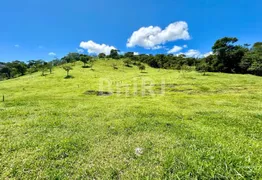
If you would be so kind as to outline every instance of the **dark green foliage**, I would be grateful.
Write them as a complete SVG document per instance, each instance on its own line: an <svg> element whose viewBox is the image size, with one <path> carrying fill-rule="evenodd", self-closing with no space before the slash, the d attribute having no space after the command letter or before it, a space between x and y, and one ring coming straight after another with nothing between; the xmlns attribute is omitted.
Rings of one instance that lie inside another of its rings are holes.
<svg viewBox="0 0 262 180"><path fill-rule="evenodd" d="M132 57L134 58L136 62L140 62L148 64L151 67L155 68L174 69L180 70L183 65L191 66L195 66L198 62L197 59L193 58L186 57L183 55L175 56L170 54L168 55L162 54L158 54L154 56L152 55L148 55L142 54L140 55Z"/></svg>
<svg viewBox="0 0 262 180"><path fill-rule="evenodd" d="M106 57L106 54L104 53L99 53L98 57L101 59Z"/></svg>
<svg viewBox="0 0 262 180"><path fill-rule="evenodd" d="M24 62L16 60L17 61L10 62L5 64L1 66L0 72L1 76L6 78L8 79L16 77L25 75L25 74L27 70L27 66Z"/></svg>
<svg viewBox="0 0 262 180"><path fill-rule="evenodd" d="M27 65L29 73L33 73L39 71L41 68L44 62L43 60L29 60L28 63L28 65Z"/></svg>
<svg viewBox="0 0 262 180"><path fill-rule="evenodd" d="M209 67L207 63L203 61L201 63L200 62L196 68L197 71L198 69L198 71L203 73L204 76L206 72L209 71Z"/></svg>
<svg viewBox="0 0 262 180"><path fill-rule="evenodd" d="M131 60L134 56L134 52L128 52L124 54L124 57L127 58L131 58Z"/></svg>
<svg viewBox="0 0 262 180"><path fill-rule="evenodd" d="M119 51L120 50L112 49L110 53L109 57L113 59L119 59L120 58L118 53Z"/></svg>
<svg viewBox="0 0 262 180"><path fill-rule="evenodd" d="M139 69L141 72L145 70L146 69L145 65L141 64L139 67Z"/></svg>
<svg viewBox="0 0 262 180"><path fill-rule="evenodd" d="M234 72L238 73L241 72L241 68L239 67L239 63L240 63L242 58L248 50L245 46L235 45L234 44L239 40L236 38L224 37L224 38L217 40L212 48L213 51L216 55L217 53L217 64L222 64L223 66L223 68L219 71L224 72L230 73Z"/></svg>
<svg viewBox="0 0 262 180"><path fill-rule="evenodd" d="M69 53L68 55L64 56L61 60L67 63L73 63L77 61L80 61L80 54L78 53Z"/></svg>
<svg viewBox="0 0 262 180"><path fill-rule="evenodd" d="M129 67L133 67L131 66L132 62L130 59L126 59L123 61L125 66Z"/></svg>
<svg viewBox="0 0 262 180"><path fill-rule="evenodd" d="M83 68L84 68L88 67L85 65L90 62L92 58L93 57L91 57L87 55L81 54L80 57L80 61L82 61L84 65Z"/></svg>
<svg viewBox="0 0 262 180"><path fill-rule="evenodd" d="M207 57L201 59L201 63L196 66L196 70L203 72L209 71L211 72L215 72L238 73L250 73L256 75L262 75L262 43L260 42L255 43L251 49L248 48L249 44L244 44L243 46L239 45L233 45L239 40L236 38L232 38L226 37L216 41L213 47L212 47L214 54Z"/></svg>

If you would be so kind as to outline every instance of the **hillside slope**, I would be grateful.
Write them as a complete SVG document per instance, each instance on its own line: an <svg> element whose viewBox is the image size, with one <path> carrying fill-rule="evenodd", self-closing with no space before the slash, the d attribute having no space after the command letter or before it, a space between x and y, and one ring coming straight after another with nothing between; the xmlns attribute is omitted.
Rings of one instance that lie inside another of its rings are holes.
<svg viewBox="0 0 262 180"><path fill-rule="evenodd" d="M262 112L262 78L250 75L241 75L214 73L210 73L206 76L196 72L181 72L170 70L160 70L147 67L145 72L140 72L137 67L124 67L122 61L107 60L98 60L94 66L94 71L87 68L82 68L82 63L77 63L69 73L75 78L65 79L66 72L62 68L56 67L51 75L40 76L41 72L14 79L0 82L0 95L5 95L5 102L0 102L0 178L58 178L73 179L77 178L108 179L140 179L145 176L151 179L187 178L242 178L257 179L262 177ZM118 64L118 70L113 70L112 63Z"/></svg>

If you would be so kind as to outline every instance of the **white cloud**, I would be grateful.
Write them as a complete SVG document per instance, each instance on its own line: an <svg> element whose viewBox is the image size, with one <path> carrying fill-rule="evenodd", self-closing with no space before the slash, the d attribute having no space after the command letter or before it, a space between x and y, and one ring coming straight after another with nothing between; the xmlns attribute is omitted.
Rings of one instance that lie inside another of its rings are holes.
<svg viewBox="0 0 262 180"><path fill-rule="evenodd" d="M88 52L88 53L92 54L93 52L94 54L105 53L107 55L109 55L111 50L113 49L117 49L115 47L104 44L98 44L92 41L88 41L86 42L83 41L80 43L80 47L87 50Z"/></svg>
<svg viewBox="0 0 262 180"><path fill-rule="evenodd" d="M180 22L176 22L169 24L163 31L160 27L156 26L142 27L138 30L134 32L133 33L131 37L129 38L127 43L127 47L132 47L139 46L143 47L147 49L153 49L159 46L159 45L164 44L171 41L175 41L181 39L186 40L190 39L190 36L188 31L188 27L187 23L183 21L178 21Z"/></svg>
<svg viewBox="0 0 262 180"><path fill-rule="evenodd" d="M167 52L169 53L167 54L173 54L178 52L182 50L184 48L179 46L175 46Z"/></svg>
<svg viewBox="0 0 262 180"><path fill-rule="evenodd" d="M184 53L187 57L192 57L196 58L201 57L201 55L200 51L192 49L188 50L188 51Z"/></svg>
<svg viewBox="0 0 262 180"><path fill-rule="evenodd" d="M77 47L76 51L77 49L77 52L81 54L85 52L84 51L83 49L78 49Z"/></svg>
<svg viewBox="0 0 262 180"><path fill-rule="evenodd" d="M205 57L207 57L214 54L213 53L212 51L204 54L202 55Z"/></svg>
<svg viewBox="0 0 262 180"><path fill-rule="evenodd" d="M201 58L206 57L213 54L213 52L210 52L203 54L199 51L194 49L191 49L187 51L187 52L175 54L178 56L182 54L183 54L188 57Z"/></svg>
<svg viewBox="0 0 262 180"><path fill-rule="evenodd" d="M138 52L134 52L134 55L139 55L139 53Z"/></svg>
<svg viewBox="0 0 262 180"><path fill-rule="evenodd" d="M156 45L158 46L155 46L150 49L155 50L156 50L164 48L164 46Z"/></svg>
<svg viewBox="0 0 262 180"><path fill-rule="evenodd" d="M15 47L18 48L21 46L18 44L16 44Z"/></svg>
<svg viewBox="0 0 262 180"><path fill-rule="evenodd" d="M188 46L187 45L183 45L183 48L188 48Z"/></svg>
<svg viewBox="0 0 262 180"><path fill-rule="evenodd" d="M52 52L48 53L49 56L56 56L56 53Z"/></svg>

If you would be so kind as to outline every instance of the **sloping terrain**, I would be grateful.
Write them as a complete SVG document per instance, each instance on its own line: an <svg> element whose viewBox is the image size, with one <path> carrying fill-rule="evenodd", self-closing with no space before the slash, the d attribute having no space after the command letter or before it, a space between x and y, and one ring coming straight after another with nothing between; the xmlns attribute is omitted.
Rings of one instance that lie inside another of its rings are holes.
<svg viewBox="0 0 262 180"><path fill-rule="evenodd" d="M104 60L99 60L95 63L93 71L88 68L82 68L80 63L75 64L70 74L75 78L65 79L66 72L61 68L55 68L52 74L41 76L40 72L18 78L0 82L0 95L5 95L5 102L0 102L0 178L13 178L30 179L41 178L75 179L79 178L90 179L188 179L193 178L208 179L212 178L229 179L258 179L262 177L262 78L250 75L240 75L216 73L208 73L205 77L200 73L146 68L145 72L140 72L137 67L124 67L122 61ZM112 63L118 64L118 71L112 68Z"/></svg>

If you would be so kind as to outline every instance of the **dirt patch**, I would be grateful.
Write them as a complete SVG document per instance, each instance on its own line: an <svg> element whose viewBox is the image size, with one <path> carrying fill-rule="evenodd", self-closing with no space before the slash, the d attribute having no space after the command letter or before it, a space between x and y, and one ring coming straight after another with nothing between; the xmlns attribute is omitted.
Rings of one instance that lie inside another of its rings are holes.
<svg viewBox="0 0 262 180"><path fill-rule="evenodd" d="M87 91L83 94L90 95L105 96L109 96L113 94L112 92L102 91L89 90Z"/></svg>

